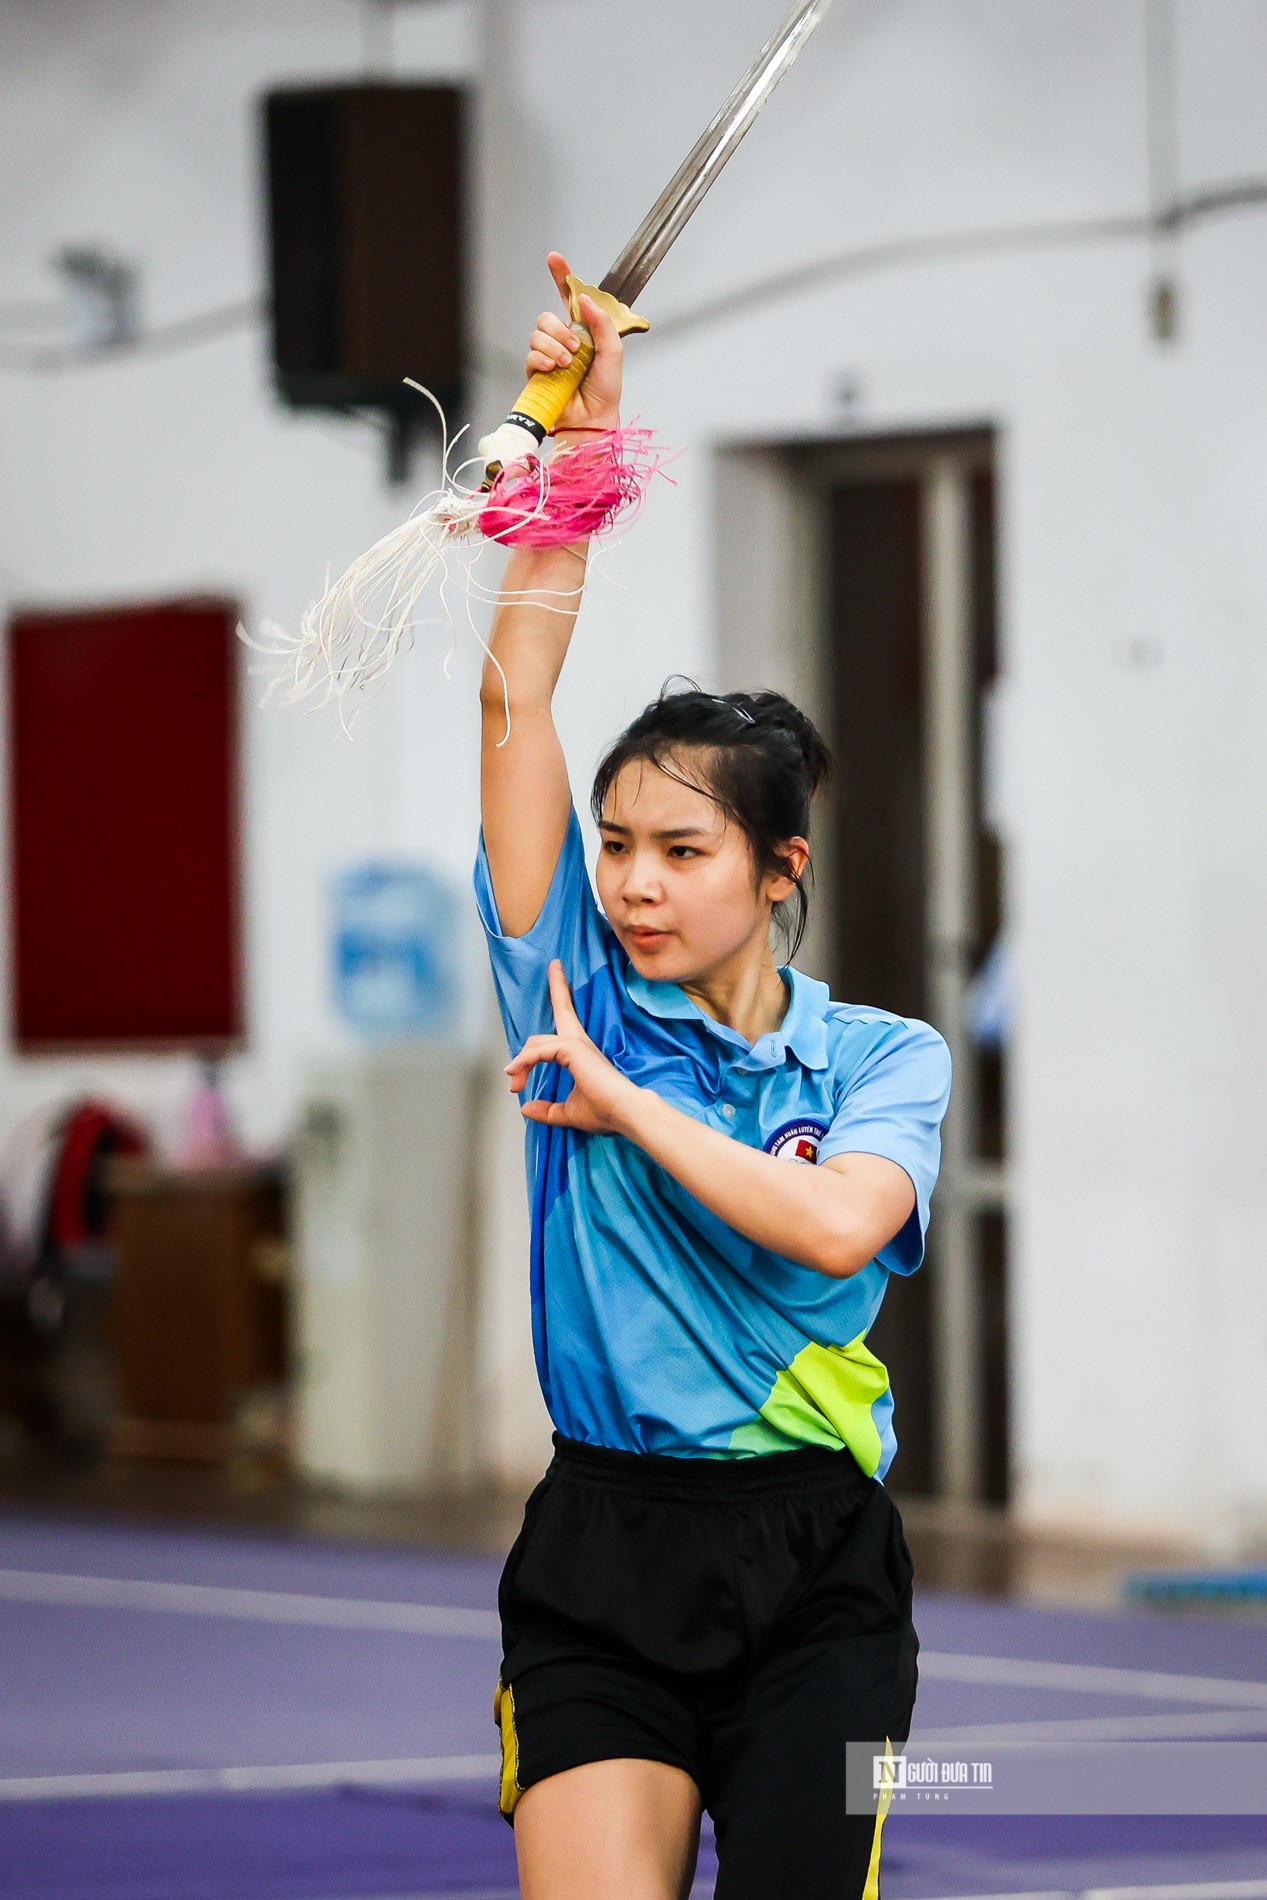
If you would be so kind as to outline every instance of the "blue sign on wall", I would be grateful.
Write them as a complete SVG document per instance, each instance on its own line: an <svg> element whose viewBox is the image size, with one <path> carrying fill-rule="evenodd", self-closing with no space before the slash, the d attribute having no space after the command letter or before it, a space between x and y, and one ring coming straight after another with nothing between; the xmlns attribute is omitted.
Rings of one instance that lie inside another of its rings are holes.
<svg viewBox="0 0 1267 1900"><path fill-rule="evenodd" d="M339 874L335 883L334 981L337 1007L346 1021L364 1034L375 1036L424 1035L454 1039L459 1027L458 944L460 921L455 893L447 883L420 865L368 863Z"/></svg>

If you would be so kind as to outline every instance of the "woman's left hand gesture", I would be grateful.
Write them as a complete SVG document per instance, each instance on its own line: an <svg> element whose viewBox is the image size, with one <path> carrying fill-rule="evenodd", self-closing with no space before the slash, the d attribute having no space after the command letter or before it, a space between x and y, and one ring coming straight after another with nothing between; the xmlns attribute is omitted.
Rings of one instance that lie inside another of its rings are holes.
<svg viewBox="0 0 1267 1900"><path fill-rule="evenodd" d="M556 959L549 964L548 976L556 1034L532 1036L505 1069L512 1093L523 1093L530 1071L541 1062L552 1062L569 1072L574 1086L563 1102L530 1100L520 1107L524 1119L589 1133L622 1133L628 1112L644 1093L613 1066L583 1030L560 962Z"/></svg>

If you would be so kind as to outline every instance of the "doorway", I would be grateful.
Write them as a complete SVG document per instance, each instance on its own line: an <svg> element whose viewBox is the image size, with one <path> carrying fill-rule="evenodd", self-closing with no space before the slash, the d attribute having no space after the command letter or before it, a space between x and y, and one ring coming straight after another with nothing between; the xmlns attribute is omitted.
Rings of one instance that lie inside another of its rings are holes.
<svg viewBox="0 0 1267 1900"><path fill-rule="evenodd" d="M774 685L804 704L831 742L838 766L817 837L817 921L798 962L830 982L834 995L932 1021L950 1044L955 1076L927 1258L920 1273L893 1277L867 1343L890 1368L899 1448L892 1481L902 1493L1006 1505L1009 1493L1005 1124L1006 1056L1003 856L986 797L986 718L998 671L994 438L989 430L973 430L843 442L734 447L718 456L718 650L726 685Z"/></svg>

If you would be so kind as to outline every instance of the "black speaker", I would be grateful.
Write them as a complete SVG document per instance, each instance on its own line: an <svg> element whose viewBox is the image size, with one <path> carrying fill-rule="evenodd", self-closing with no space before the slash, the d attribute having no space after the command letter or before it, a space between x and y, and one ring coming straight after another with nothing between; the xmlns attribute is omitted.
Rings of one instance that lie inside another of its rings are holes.
<svg viewBox="0 0 1267 1900"><path fill-rule="evenodd" d="M464 95L450 86L374 83L276 90L266 97L264 112L271 273L272 347L276 387L287 403L322 408L375 407L389 413L403 442L416 422L434 413L401 379L409 375L433 390L452 419L462 408L466 329Z"/></svg>

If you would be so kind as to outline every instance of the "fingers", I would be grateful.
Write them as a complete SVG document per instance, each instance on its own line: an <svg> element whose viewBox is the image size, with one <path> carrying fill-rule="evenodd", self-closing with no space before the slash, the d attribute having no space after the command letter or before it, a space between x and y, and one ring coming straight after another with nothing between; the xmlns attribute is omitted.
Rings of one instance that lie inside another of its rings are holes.
<svg viewBox="0 0 1267 1900"><path fill-rule="evenodd" d="M572 1000L561 962L556 959L548 966L548 979L557 1035L540 1034L530 1037L504 1069L510 1090L515 1093L521 1093L533 1068L540 1062L555 1062L570 1068L569 1051L565 1045L567 1037L587 1040Z"/></svg>
<svg viewBox="0 0 1267 1900"><path fill-rule="evenodd" d="M517 1093L521 1092L533 1067L544 1061L557 1061L559 1057L559 1038L543 1035L530 1037L520 1051L504 1069L508 1079L511 1092Z"/></svg>
<svg viewBox="0 0 1267 1900"><path fill-rule="evenodd" d="M520 1114L526 1120L551 1126L572 1126L566 1103L557 1103L535 1100L521 1105Z"/></svg>
<svg viewBox="0 0 1267 1900"><path fill-rule="evenodd" d="M553 313L543 311L537 319L537 326L531 334L525 365L528 374L545 373L570 364L580 340L565 321Z"/></svg>
<svg viewBox="0 0 1267 1900"><path fill-rule="evenodd" d="M548 967L548 980L556 1028L560 1035L584 1033L571 996L561 961L556 959L551 961Z"/></svg>
<svg viewBox="0 0 1267 1900"><path fill-rule="evenodd" d="M570 310L570 294L566 280L570 273L570 265L563 255L555 250L547 255L547 264L565 308Z"/></svg>
<svg viewBox="0 0 1267 1900"><path fill-rule="evenodd" d="M579 301L580 311L594 339L596 356L600 358L619 358L623 353L623 342L609 313L591 297L583 294Z"/></svg>

